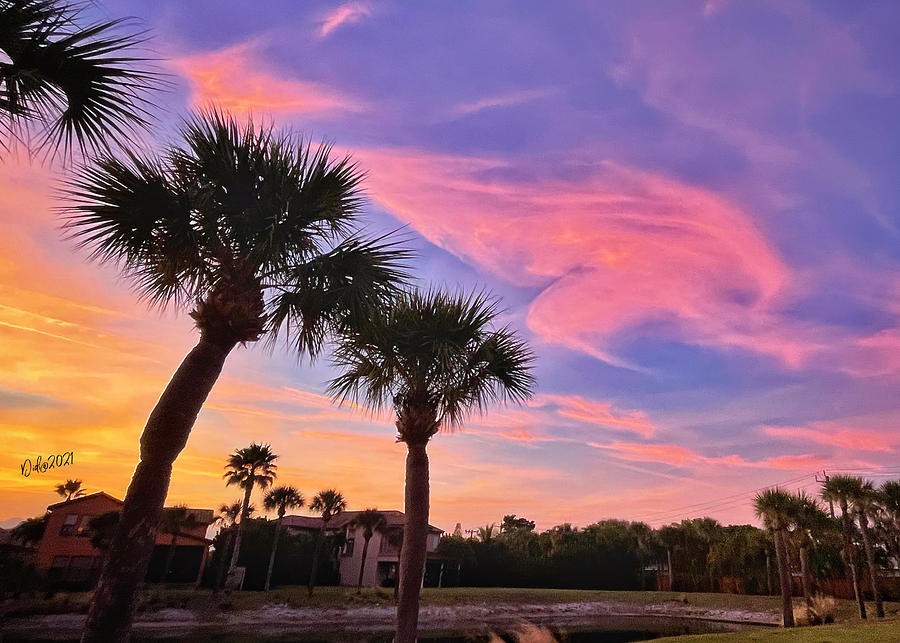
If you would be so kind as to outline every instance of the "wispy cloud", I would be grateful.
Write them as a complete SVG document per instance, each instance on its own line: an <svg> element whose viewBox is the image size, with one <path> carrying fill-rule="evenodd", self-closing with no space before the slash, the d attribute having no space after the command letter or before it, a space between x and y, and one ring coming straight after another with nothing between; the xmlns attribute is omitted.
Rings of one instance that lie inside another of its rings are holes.
<svg viewBox="0 0 900 643"><path fill-rule="evenodd" d="M501 107L519 105L546 97L554 93L554 89L540 89L521 90L487 97L473 101L456 104L450 111L450 116L456 118L473 114L486 110Z"/></svg>
<svg viewBox="0 0 900 643"><path fill-rule="evenodd" d="M366 2L349 2L341 5L326 15L322 20L319 27L319 35L323 38L327 37L341 26L357 22L371 15L373 10L371 5Z"/></svg>

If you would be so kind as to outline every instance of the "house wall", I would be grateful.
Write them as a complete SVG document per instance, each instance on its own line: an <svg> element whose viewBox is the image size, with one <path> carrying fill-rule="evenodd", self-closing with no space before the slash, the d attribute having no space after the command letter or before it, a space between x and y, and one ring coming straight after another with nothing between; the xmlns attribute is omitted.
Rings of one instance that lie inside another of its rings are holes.
<svg viewBox="0 0 900 643"><path fill-rule="evenodd" d="M379 573L379 563L399 563L399 548L391 545L385 534L376 532L372 537L369 544L363 575L363 586L370 587L382 586L382 579ZM355 586L358 581L363 551L365 544L363 528L352 529L348 527L345 545L340 554L339 559L340 583L346 586ZM440 533L429 533L427 544L427 553L436 553L440 540ZM352 538L353 543L351 552L348 544Z"/></svg>
<svg viewBox="0 0 900 643"><path fill-rule="evenodd" d="M36 567L49 570L56 556L97 557L100 553L91 545L87 528L87 523L92 517L120 509L121 505L113 500L103 496L97 496L71 503L70 507L62 506L57 508L50 514L44 534L39 544L35 558Z"/></svg>

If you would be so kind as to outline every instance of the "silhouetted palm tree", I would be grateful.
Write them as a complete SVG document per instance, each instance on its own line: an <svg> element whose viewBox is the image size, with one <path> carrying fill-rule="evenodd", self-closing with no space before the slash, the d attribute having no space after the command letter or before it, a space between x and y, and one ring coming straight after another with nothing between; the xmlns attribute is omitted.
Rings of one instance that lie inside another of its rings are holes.
<svg viewBox="0 0 900 643"><path fill-rule="evenodd" d="M883 482L879 490L879 498L884 516L890 549L899 560L900 558L900 480L890 480Z"/></svg>
<svg viewBox="0 0 900 643"><path fill-rule="evenodd" d="M248 516L246 512L249 506L252 492L255 486L264 489L270 487L277 475L277 465L273 462L279 457L272 452L270 445L252 443L247 447L235 450L229 457L224 476L227 485L238 485L245 491L242 503L242 511L228 570L230 576L234 571L239 557L242 538Z"/></svg>
<svg viewBox="0 0 900 643"><path fill-rule="evenodd" d="M532 353L509 328L492 329L499 314L496 302L481 294L466 295L432 291L407 293L393 305L376 311L369 323L343 335L335 351L335 361L343 371L329 386L337 398L361 400L377 410L389 404L394 406L399 439L407 445L405 505L406 519L405 541L400 563L400 587L395 642L412 643L416 638L420 591L426 559L429 506L429 484L427 442L443 427L458 426L469 411L483 411L496 401L521 401L530 396L534 382L531 372Z"/></svg>
<svg viewBox="0 0 900 643"><path fill-rule="evenodd" d="M794 627L792 596L792 584L784 534L790 521L795 505L795 498L789 492L776 488L768 489L756 495L754 502L755 511L757 516L763 519L765 525L772 533L775 545L782 600L783 627Z"/></svg>
<svg viewBox="0 0 900 643"><path fill-rule="evenodd" d="M141 456L124 501L121 526L95 591L83 640L107 643L124 640L129 633L136 593L146 572L174 461L184 447L197 416L232 350L240 344L284 336L298 354L316 358L330 335L368 318L368 312L390 298L404 277L405 251L385 239L363 240L355 234L362 202L361 173L348 157L334 162L328 145L316 149L290 135L278 135L268 128L242 123L213 110L190 119L181 130L185 143L151 159L128 153L124 160L107 155L81 170L68 189L68 228L96 260L118 265L145 298L163 307L189 308L201 337L177 370L150 415L141 438Z"/></svg>
<svg viewBox="0 0 900 643"><path fill-rule="evenodd" d="M73 480L69 479L64 483L58 484L55 488L56 493L62 497L67 502L76 497L80 497L86 493L86 490L82 488L82 481L77 479Z"/></svg>
<svg viewBox="0 0 900 643"><path fill-rule="evenodd" d="M105 149L111 143L128 143L136 129L146 127L148 119L146 91L157 84L158 76L147 70L144 61L131 53L144 38L143 34L123 31L123 20L90 23L84 20L83 4L56 0L1 0L0 9L0 64L0 129L5 130L6 138L21 140L30 138L30 133L38 134L36 147L64 145L68 149L74 141L83 151ZM7 148L9 144L0 139L0 148Z"/></svg>
<svg viewBox="0 0 900 643"><path fill-rule="evenodd" d="M346 501L341 493L333 489L320 491L313 499L309 509L320 514L322 519L322 524L317 538L308 585L308 594L312 595L315 585L321 549L325 540L328 523L336 516L345 510L347 505Z"/></svg>
<svg viewBox="0 0 900 643"><path fill-rule="evenodd" d="M350 525L363 529L364 546L362 552L361 561L358 579L357 593L361 593L361 589L367 556L368 549L370 541L374 534L382 532L387 526L387 521L385 515L376 509L366 509L358 514Z"/></svg>
<svg viewBox="0 0 900 643"><path fill-rule="evenodd" d="M304 504L305 500L299 490L292 486L278 486L269 491L264 497L264 505L267 510L276 510L277 518L264 589L269 592L283 516L288 509L301 508Z"/></svg>
<svg viewBox="0 0 900 643"><path fill-rule="evenodd" d="M832 526L832 520L816 501L803 491L799 491L794 497L794 502L788 517L794 528L793 534L797 542L801 571L802 589L808 610L812 607L812 599L814 592L812 575L809 562L809 550L815 541L819 537Z"/></svg>
<svg viewBox="0 0 900 643"><path fill-rule="evenodd" d="M235 533L243 508L241 500L237 500L230 504L222 504L219 508L219 513L214 520L222 526L222 537L220 541L222 548L213 593L218 593L224 585L226 567L226 560L228 551L234 544ZM250 504L246 510L246 516L250 518L256 509L254 505Z"/></svg>
<svg viewBox="0 0 900 643"><path fill-rule="evenodd" d="M879 511L878 498L872 482L859 479L859 489L851 496L852 510L853 515L857 518L863 543L876 611L876 618L884 618L884 608L879 585L878 571L875 560L874 551L870 529L870 520Z"/></svg>
<svg viewBox="0 0 900 643"><path fill-rule="evenodd" d="M183 505L177 505L177 506L164 509L160 523L160 532L171 534L171 539L166 558L162 578L162 582L167 582L169 575L176 548L177 540L177 536L181 534L185 531L196 527L201 524L187 506Z"/></svg>
<svg viewBox="0 0 900 643"><path fill-rule="evenodd" d="M856 552L853 543L853 524L849 505L853 496L859 493L861 480L851 476L835 475L828 478L823 485L822 496L825 501L837 503L841 510L841 516L843 547L843 556L847 571L848 578L853 586L860 618L867 619L866 609L861 590Z"/></svg>

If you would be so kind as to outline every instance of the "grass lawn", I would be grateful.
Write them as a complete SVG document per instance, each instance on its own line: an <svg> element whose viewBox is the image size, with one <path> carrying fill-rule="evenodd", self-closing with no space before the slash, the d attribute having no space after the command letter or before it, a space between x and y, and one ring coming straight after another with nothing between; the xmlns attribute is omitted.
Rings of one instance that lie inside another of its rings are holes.
<svg viewBox="0 0 900 643"><path fill-rule="evenodd" d="M900 620L893 619L886 622L875 623L831 625L790 629L764 629L726 634L691 635L654 639L654 643L818 643L897 643L900 639Z"/></svg>

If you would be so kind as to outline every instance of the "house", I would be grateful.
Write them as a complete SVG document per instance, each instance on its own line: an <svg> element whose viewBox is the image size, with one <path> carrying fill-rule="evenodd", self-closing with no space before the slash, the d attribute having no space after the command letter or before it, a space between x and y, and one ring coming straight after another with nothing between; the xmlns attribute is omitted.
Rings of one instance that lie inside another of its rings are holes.
<svg viewBox="0 0 900 643"><path fill-rule="evenodd" d="M400 543L406 519L404 513L396 510L381 511L388 525L384 531L375 533L370 540L363 572L363 585L373 587L390 587L396 583L399 565ZM341 585L355 586L358 581L365 541L363 529L354 525L354 520L360 511L344 511L330 521L327 530L329 534L342 534L344 543L338 554L338 566ZM426 585L440 585L442 566L443 562L437 551L443 531L430 525L427 544ZM322 518L293 515L283 517L283 526L299 533L316 534L321 528Z"/></svg>
<svg viewBox="0 0 900 643"><path fill-rule="evenodd" d="M121 510L122 501L101 491L53 504L47 507L49 514L43 537L36 547L35 565L47 573L50 579L67 586L92 586L98 578L102 561L102 552L91 544L88 523L93 517ZM175 550L168 580L178 582L195 582L200 578L207 559L209 546L212 541L206 538L207 527L213 522L213 509L190 509L197 524L176 535ZM172 534L158 532L147 576L148 582L161 580L167 554L172 541Z"/></svg>

